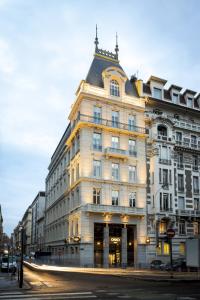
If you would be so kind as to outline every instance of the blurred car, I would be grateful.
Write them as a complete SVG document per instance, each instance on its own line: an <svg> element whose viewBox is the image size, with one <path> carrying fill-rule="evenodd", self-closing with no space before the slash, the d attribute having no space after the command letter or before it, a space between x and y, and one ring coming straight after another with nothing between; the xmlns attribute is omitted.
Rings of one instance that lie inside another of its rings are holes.
<svg viewBox="0 0 200 300"><path fill-rule="evenodd" d="M8 267L10 272L11 271L15 269L16 271L17 265L16 258L14 257L9 257L8 259L8 256L4 256L3 258L2 256L1 265L1 272L8 271Z"/></svg>
<svg viewBox="0 0 200 300"><path fill-rule="evenodd" d="M160 260L153 260L150 265L150 268L156 270L160 270L160 266L164 263Z"/></svg>
<svg viewBox="0 0 200 300"><path fill-rule="evenodd" d="M172 265L172 270L175 271L187 271L186 260L183 258L180 258L173 260ZM171 269L171 263L169 262L167 263L162 265L161 268L163 270L170 271Z"/></svg>

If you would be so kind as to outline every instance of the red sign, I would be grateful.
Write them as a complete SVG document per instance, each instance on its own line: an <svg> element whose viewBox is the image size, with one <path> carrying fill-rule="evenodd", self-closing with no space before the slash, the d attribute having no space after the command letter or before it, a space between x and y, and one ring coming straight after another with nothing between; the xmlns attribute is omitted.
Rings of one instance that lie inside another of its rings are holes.
<svg viewBox="0 0 200 300"><path fill-rule="evenodd" d="M170 229L167 230L167 234L168 238L173 238L175 235L175 230L170 228Z"/></svg>

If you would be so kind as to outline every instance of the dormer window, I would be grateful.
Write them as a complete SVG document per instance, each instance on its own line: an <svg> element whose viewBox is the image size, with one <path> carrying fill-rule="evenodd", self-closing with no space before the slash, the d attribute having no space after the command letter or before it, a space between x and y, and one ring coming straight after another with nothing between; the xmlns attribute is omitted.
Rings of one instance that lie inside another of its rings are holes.
<svg viewBox="0 0 200 300"><path fill-rule="evenodd" d="M117 81L115 80L111 80L110 85L110 95L119 97L120 96L119 85Z"/></svg>
<svg viewBox="0 0 200 300"><path fill-rule="evenodd" d="M177 93L173 93L172 96L172 101L174 104L178 104L179 96Z"/></svg>
<svg viewBox="0 0 200 300"><path fill-rule="evenodd" d="M153 97L157 99L162 99L162 89L161 89L154 87L153 90Z"/></svg>
<svg viewBox="0 0 200 300"><path fill-rule="evenodd" d="M189 97L187 99L187 105L189 108L193 108L193 98Z"/></svg>

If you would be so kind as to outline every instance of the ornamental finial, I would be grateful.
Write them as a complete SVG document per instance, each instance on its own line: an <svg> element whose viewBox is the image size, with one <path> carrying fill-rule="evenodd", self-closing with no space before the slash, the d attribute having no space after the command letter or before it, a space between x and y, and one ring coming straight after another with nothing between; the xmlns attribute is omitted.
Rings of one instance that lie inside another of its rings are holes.
<svg viewBox="0 0 200 300"><path fill-rule="evenodd" d="M96 23L96 35L94 45L95 43L95 51L99 50L98 49L98 45L99 43L98 38L97 25Z"/></svg>
<svg viewBox="0 0 200 300"><path fill-rule="evenodd" d="M119 50L118 43L118 36L116 31L116 46L115 47L116 57L118 60L118 54Z"/></svg>

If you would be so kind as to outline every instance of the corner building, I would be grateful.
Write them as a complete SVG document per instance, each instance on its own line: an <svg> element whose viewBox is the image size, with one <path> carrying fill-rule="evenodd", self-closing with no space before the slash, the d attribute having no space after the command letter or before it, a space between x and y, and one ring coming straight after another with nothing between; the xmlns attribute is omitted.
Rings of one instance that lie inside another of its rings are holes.
<svg viewBox="0 0 200 300"><path fill-rule="evenodd" d="M94 57L86 79L81 81L76 93L76 98L69 116L69 124L55 152L52 157L46 182L45 244L46 250L51 251L54 256L64 260L66 264L71 264L83 266L124 266L128 265L135 266L146 264L146 152L146 135L144 115L145 107L145 99L138 96L136 81L128 79L118 60L118 46L116 45L115 54L98 48L98 38L95 42L96 46Z"/></svg>

